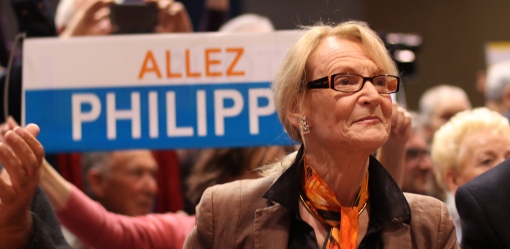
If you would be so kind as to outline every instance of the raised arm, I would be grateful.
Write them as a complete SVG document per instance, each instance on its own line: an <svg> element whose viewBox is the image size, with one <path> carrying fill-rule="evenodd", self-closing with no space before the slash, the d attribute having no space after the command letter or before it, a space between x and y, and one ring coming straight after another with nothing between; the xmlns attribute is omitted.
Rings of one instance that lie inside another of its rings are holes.
<svg viewBox="0 0 510 249"><path fill-rule="evenodd" d="M58 217L62 224L88 246L96 248L176 248L182 248L185 238L191 230L195 222L194 216L189 216L183 213L179 214L171 213L144 215L146 216L131 217L110 213L60 176L49 164L45 163L43 167L43 173L41 181L41 185L55 209Z"/></svg>
<svg viewBox="0 0 510 249"><path fill-rule="evenodd" d="M399 107L397 103L393 103L391 123L392 123L390 136L388 140L378 151L377 158L390 174L402 189L404 174L404 168L403 161L405 154L405 145L410 133L411 127L411 116L403 107Z"/></svg>

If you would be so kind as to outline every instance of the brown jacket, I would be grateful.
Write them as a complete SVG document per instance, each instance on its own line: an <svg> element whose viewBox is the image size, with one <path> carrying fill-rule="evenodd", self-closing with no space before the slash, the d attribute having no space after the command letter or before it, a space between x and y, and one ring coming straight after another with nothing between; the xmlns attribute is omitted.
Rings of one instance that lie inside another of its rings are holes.
<svg viewBox="0 0 510 249"><path fill-rule="evenodd" d="M288 234L291 217L290 211L277 203L272 202L262 197L265 192L277 178L272 176L259 179L238 181L213 187L206 190L197 209L197 218L196 225L186 240L184 248L193 249L212 248L219 249L242 248L267 249L287 249ZM459 248L456 242L455 227L444 203L434 198L420 195L405 193L412 215L410 224L395 220L386 224L381 234L383 248L421 248L425 249L444 248Z"/></svg>

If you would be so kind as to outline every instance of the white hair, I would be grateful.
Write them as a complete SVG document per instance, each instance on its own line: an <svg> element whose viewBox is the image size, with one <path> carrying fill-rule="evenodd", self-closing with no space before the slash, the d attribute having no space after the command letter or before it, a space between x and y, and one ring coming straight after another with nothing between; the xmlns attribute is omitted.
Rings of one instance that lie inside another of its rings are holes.
<svg viewBox="0 0 510 249"><path fill-rule="evenodd" d="M485 96L487 100L498 102L502 100L504 90L510 83L510 61L502 61L491 65L488 69L485 90Z"/></svg>
<svg viewBox="0 0 510 249"><path fill-rule="evenodd" d="M469 108L471 108L471 104L467 95L463 89L459 87L450 85L439 85L429 89L421 96L419 104L419 110L421 121L425 124L429 124L434 114L436 109L441 103L446 102L450 102L453 100L463 100L467 103Z"/></svg>
<svg viewBox="0 0 510 249"><path fill-rule="evenodd" d="M272 22L266 17L255 14L244 14L230 20L221 26L219 30L221 32L237 33L238 32L268 32L275 31Z"/></svg>

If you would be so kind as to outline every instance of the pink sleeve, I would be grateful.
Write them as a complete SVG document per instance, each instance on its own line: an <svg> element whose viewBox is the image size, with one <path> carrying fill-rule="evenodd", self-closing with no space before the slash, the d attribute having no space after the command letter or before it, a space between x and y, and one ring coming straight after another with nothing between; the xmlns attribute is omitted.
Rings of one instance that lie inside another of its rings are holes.
<svg viewBox="0 0 510 249"><path fill-rule="evenodd" d="M94 248L122 248L127 249L131 248L135 249L142 248L166 248L181 249L186 237L192 229L195 223L195 217L184 214L167 213L163 214L153 214L142 216L132 217L111 213L106 210L99 204L91 200L79 190L73 187L69 199L64 208L57 212L57 216L63 225L87 245Z"/></svg>

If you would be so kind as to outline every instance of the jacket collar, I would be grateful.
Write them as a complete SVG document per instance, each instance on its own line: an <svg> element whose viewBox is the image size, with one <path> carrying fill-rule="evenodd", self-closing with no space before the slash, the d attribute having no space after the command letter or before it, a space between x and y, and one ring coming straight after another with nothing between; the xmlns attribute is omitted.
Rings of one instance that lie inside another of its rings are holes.
<svg viewBox="0 0 510 249"><path fill-rule="evenodd" d="M371 206L370 221L368 233L378 232L383 226L385 222L389 221L408 224L410 223L411 213L409 205L403 193L390 175L375 157L370 156L369 163L369 191L370 195L369 200ZM293 212L294 216L299 216L299 211L300 177L303 166L304 147L301 146L293 163L274 183L266 192L263 197L271 201L278 203Z"/></svg>

